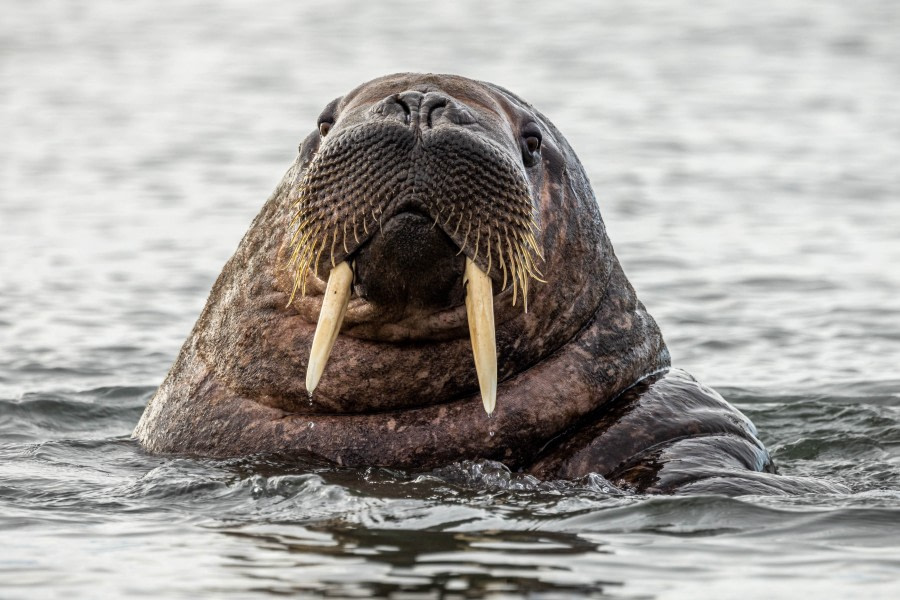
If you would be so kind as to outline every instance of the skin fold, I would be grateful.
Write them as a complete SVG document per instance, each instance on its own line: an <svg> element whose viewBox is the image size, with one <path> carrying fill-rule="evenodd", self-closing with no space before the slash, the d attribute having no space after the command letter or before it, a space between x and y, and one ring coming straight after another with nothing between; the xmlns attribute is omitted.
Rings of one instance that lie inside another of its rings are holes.
<svg viewBox="0 0 900 600"><path fill-rule="evenodd" d="M774 475L775 467L750 422L720 396L671 364L659 327L638 300L612 249L592 190L578 158L552 123L523 100L495 85L449 75L396 74L370 81L328 105L277 189L263 207L216 282L205 307L170 372L149 403L133 435L149 452L221 457L266 453L321 457L339 465L429 469L463 459L489 458L546 479L579 477L596 471L621 488L641 492L785 493L834 490L828 483ZM489 418L483 407L468 326L463 272L468 258L491 279L496 340L496 409ZM352 292L340 330L311 398L305 380L312 342L330 271L344 261L352 268Z"/></svg>

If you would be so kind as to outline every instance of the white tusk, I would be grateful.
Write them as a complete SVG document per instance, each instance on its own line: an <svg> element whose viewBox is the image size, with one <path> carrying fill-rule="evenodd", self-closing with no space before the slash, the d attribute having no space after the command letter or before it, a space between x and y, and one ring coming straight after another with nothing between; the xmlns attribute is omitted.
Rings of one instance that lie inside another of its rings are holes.
<svg viewBox="0 0 900 600"><path fill-rule="evenodd" d="M353 276L352 270L348 263L344 261L334 267L330 273L310 352L306 376L306 388L309 394L313 392L319 381L324 370L342 323L349 301Z"/></svg>
<svg viewBox="0 0 900 600"><path fill-rule="evenodd" d="M466 288L466 305L471 341L478 380L484 407L488 415L492 414L496 406L497 366L492 284L491 280L471 259L467 258L464 277Z"/></svg>

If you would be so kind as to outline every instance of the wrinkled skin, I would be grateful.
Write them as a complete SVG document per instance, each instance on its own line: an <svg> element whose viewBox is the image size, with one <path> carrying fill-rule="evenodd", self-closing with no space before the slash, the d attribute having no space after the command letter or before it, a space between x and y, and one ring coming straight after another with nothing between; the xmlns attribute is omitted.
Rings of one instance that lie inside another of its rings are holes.
<svg viewBox="0 0 900 600"><path fill-rule="evenodd" d="M216 281L207 304L169 374L148 405L134 435L148 451L222 457L262 453L319 456L340 465L428 469L463 459L490 458L545 478L576 478L596 471L618 486L640 492L759 492L830 491L828 484L773 475L774 467L752 424L717 394L670 365L669 355L656 323L636 297L615 256L584 170L566 140L544 116L503 88L454 76L403 74L373 80L329 104L292 165ZM490 419L483 410L469 341L462 274L468 256L493 280L498 364L497 409ZM332 266L345 259L353 265L353 296L326 369L311 401L303 379L326 282ZM308 221L335 225L319 253L308 251L306 264L291 263L298 205L311 206ZM514 259L534 261L534 272L523 271L512 290ZM480 231L497 245L476 247L473 241ZM527 244L525 220L532 221L535 246ZM517 241L518 255L497 231ZM528 285L528 311L523 308L523 283ZM304 285L292 295L298 273Z"/></svg>

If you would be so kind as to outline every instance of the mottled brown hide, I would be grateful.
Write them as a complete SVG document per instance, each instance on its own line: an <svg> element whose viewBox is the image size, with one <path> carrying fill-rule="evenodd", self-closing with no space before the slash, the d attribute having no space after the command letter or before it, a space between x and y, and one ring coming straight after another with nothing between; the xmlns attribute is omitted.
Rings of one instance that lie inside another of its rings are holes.
<svg viewBox="0 0 900 600"><path fill-rule="evenodd" d="M756 471L772 471L772 464L748 420L716 394L681 372L669 370L669 355L657 326L636 297L615 256L584 170L563 136L535 109L503 88L454 76L401 74L370 81L328 105L278 188L262 209L215 284L206 305L172 369L148 405L134 435L149 451L223 457L265 452L317 456L341 465L427 469L464 459L489 458L549 478L571 478L598 471L617 485L639 491L672 492L715 479L719 488L734 493L745 480L752 489L778 487ZM489 420L482 408L469 339L462 272L468 257L492 280L498 363L497 410ZM308 398L304 378L326 279L339 260L352 266L352 295L341 330L313 398Z"/></svg>

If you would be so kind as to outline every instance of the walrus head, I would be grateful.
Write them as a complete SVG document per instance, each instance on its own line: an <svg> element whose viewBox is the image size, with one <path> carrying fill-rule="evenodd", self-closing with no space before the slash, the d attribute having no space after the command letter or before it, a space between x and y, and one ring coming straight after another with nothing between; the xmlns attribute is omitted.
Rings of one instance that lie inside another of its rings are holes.
<svg viewBox="0 0 900 600"><path fill-rule="evenodd" d="M496 364L492 295L511 287L514 306L519 296L526 311L529 280L540 278L534 262L542 256L536 240L540 174L541 125L529 114L507 111L503 120L496 111L504 107L477 87L442 84L419 83L399 93L376 86L329 105L319 119L318 129L302 150L309 158L298 185L291 265L295 268L292 299L298 288L305 294L307 277L331 270L307 371L307 389L311 393L319 381L354 287L358 298L374 308L370 322L393 323L406 318L412 338L420 321L460 304L465 282L467 315L486 411L493 412L496 392Z"/></svg>
<svg viewBox="0 0 900 600"><path fill-rule="evenodd" d="M306 389L316 389L346 313L345 339L316 396L316 402L339 403L346 411L348 392L362 384L384 386L383 395L416 403L459 395L472 380L474 354L484 407L490 413L494 411L498 370L495 341L499 332L501 376L509 376L574 334L596 307L596 301L573 319L558 320L571 299L595 292L583 284L607 278L610 260L597 260L602 241L596 207L564 207L552 197L566 192L544 182L564 181L566 166L554 128L531 108L501 88L456 77L399 75L375 80L330 103L319 117L317 129L301 145L300 164L292 184L292 218L287 269L292 276L291 299L303 315L319 317L306 372ZM356 340L404 349L412 342L434 346L429 352L405 352L395 365L379 365L376 373L356 357ZM412 390L407 372L423 373L427 389ZM429 357L428 364L409 365L410 353ZM472 352L460 351L458 340L471 340ZM586 249L585 256L572 251L575 244ZM355 368L338 357L348 355Z"/></svg>
<svg viewBox="0 0 900 600"><path fill-rule="evenodd" d="M668 365L668 355L655 323L636 298L613 253L591 188L575 153L549 120L517 96L498 86L451 75L396 74L374 80L329 103L301 145L299 155L226 266L178 362L148 408L136 433L154 448L152 424L165 403L180 403L186 412L202 396L222 423L203 453L233 454L259 440L257 449L306 449L345 464L427 465L476 456L527 460L541 445L644 376ZM495 415L491 424L472 424L480 405ZM278 422L263 432L262 419Z"/></svg>

